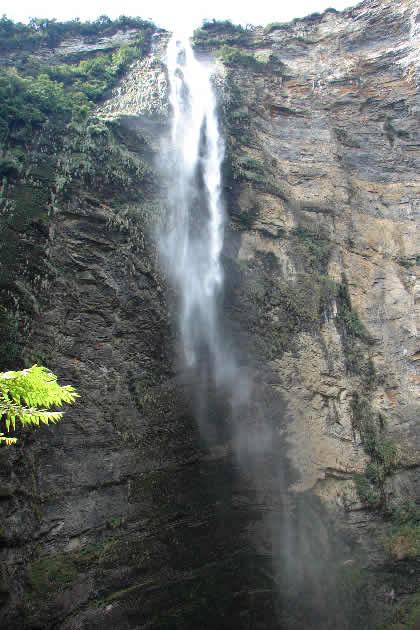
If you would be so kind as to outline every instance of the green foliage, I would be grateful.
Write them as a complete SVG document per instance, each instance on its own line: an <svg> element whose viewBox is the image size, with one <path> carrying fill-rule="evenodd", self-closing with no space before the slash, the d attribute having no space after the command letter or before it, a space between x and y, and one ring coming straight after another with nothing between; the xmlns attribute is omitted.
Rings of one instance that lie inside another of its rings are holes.
<svg viewBox="0 0 420 630"><path fill-rule="evenodd" d="M107 527L112 530L117 529L123 528L126 524L127 519L125 516L121 516L107 521Z"/></svg>
<svg viewBox="0 0 420 630"><path fill-rule="evenodd" d="M0 178L7 177L17 177L22 169L23 153L18 149L14 151L8 151L4 152L2 156L0 156ZM0 120L0 128L2 124Z"/></svg>
<svg viewBox="0 0 420 630"><path fill-rule="evenodd" d="M23 125L34 125L44 122L50 114L68 112L71 108L64 98L63 85L49 79L47 74L41 74L35 79L31 77L20 77L15 68L14 70L2 69L0 73L0 132L4 137L14 126Z"/></svg>
<svg viewBox="0 0 420 630"><path fill-rule="evenodd" d="M119 30L137 29L154 31L155 27L152 22L136 17L121 16L114 20L104 15L92 22L88 21L82 22L77 18L70 21L58 22L54 19L32 18L27 25L20 22L15 23L4 15L0 20L0 50L6 51L17 50L30 52L38 49L43 45L54 47L67 37L79 36L84 37L96 37L111 36Z"/></svg>
<svg viewBox="0 0 420 630"><path fill-rule="evenodd" d="M369 586L369 575L367 569L362 569L356 566L341 566L337 572L337 592L340 593L346 602L350 603L351 607L359 610L361 606L366 606L366 592Z"/></svg>
<svg viewBox="0 0 420 630"><path fill-rule="evenodd" d="M244 99L244 94L238 86L230 72L226 79L226 96L223 107L224 123L226 130L225 134L227 146L227 150L224 165L226 179L231 179L234 175L235 164L234 159L241 149L242 146L250 142L250 118L248 106Z"/></svg>
<svg viewBox="0 0 420 630"><path fill-rule="evenodd" d="M51 118L63 117L67 121L71 118L82 119L93 106L116 81L134 60L145 54L149 48L154 25L136 18L121 18L113 22L108 19L95 23L94 28L90 22L86 31L80 22L61 23L46 20L44 25L34 27L35 22L28 26L12 24L10 37L4 34L4 30L9 31L7 18L3 18L0 25L0 46L7 50L14 47L24 33L34 35L36 42L40 36L42 42L52 45L48 33L60 32L60 39L76 33L105 34L114 32L124 24L124 28L136 27L142 29L135 40L113 52L107 52L70 64L49 65L40 63L32 57L23 57L15 68L0 69L0 136L5 137L22 127L28 130L41 125ZM12 162L0 163L0 170L12 173L16 165ZM46 38L41 37L46 32Z"/></svg>
<svg viewBox="0 0 420 630"><path fill-rule="evenodd" d="M398 527L409 524L412 525L420 524L420 507L412 500L407 500L407 501L394 508L391 515L393 527Z"/></svg>
<svg viewBox="0 0 420 630"><path fill-rule="evenodd" d="M134 243L136 232L144 231L143 226L151 223L152 207L145 208L144 195L149 197L153 184L150 167L139 149L133 150L133 143L126 137L131 133L117 121L106 121L92 114L83 120L66 121L53 114L47 121L32 133L20 129L8 134L7 141L11 145L3 154L5 160L13 160L20 165L15 172L2 180L2 195L0 199L0 229L2 245L0 255L0 287L5 310L0 310L0 353L8 363L0 364L0 370L28 368L33 363L48 365L48 358L34 357L31 362L22 360L22 355L31 345L29 339L37 319L39 287L40 280L50 273L45 256L45 237L53 207L60 207L71 196L82 193L82 203L87 197L86 191L91 191L90 198L97 197L93 205L108 204L110 199L118 199L121 205L141 206L139 216L143 224L137 229L133 215L127 225L128 236ZM26 281L17 283L23 272ZM21 238L27 231L31 236ZM144 140L145 152L148 148Z"/></svg>
<svg viewBox="0 0 420 630"><path fill-rule="evenodd" d="M242 66L253 66L255 59L253 55L248 53L244 53L241 49L235 46L231 46L223 44L220 48L216 53L216 57L223 63L229 67Z"/></svg>
<svg viewBox="0 0 420 630"><path fill-rule="evenodd" d="M231 21L227 20L221 21L213 20L211 21L205 21L200 28L195 30L193 34L193 46L199 48L217 48L224 45L237 45L246 46L250 44L250 39L251 31L239 25L234 25Z"/></svg>
<svg viewBox="0 0 420 630"><path fill-rule="evenodd" d="M43 556L27 564L26 571L26 576L33 590L36 594L47 598L51 593L62 591L69 587L77 578L80 572L96 565L101 559L101 555L106 544L106 542L101 545L93 545L89 544L74 552L60 553L47 556Z"/></svg>
<svg viewBox="0 0 420 630"><path fill-rule="evenodd" d="M275 30L278 30L288 25L283 22L276 22L268 23L264 30L264 34L268 34ZM311 14L304 18L295 18L292 23L300 22L306 20L319 21L320 18L322 18L322 13L316 12ZM325 9L324 13L330 12L337 13L337 9L332 7Z"/></svg>
<svg viewBox="0 0 420 630"><path fill-rule="evenodd" d="M343 274L337 297L337 306L338 310L337 319L344 329L346 336L360 339L362 341L370 345L374 343L374 340L367 330L365 326L361 321L357 311L352 307L348 284L348 278Z"/></svg>
<svg viewBox="0 0 420 630"><path fill-rule="evenodd" d="M72 583L78 574L77 566L72 559L71 555L61 554L44 557L29 564L27 571L28 580L34 590L41 594L46 595L52 591L57 591L61 590Z"/></svg>
<svg viewBox="0 0 420 630"><path fill-rule="evenodd" d="M239 178L243 176L248 171L253 171L260 174L264 174L265 169L263 164L258 160L248 156L244 156L237 158L235 163L237 171L236 173Z"/></svg>
<svg viewBox="0 0 420 630"><path fill-rule="evenodd" d="M373 488L365 474L361 473L355 473L353 476L353 482L354 482L357 494L362 504L367 506L372 509L379 508L380 504L380 498L375 488Z"/></svg>
<svg viewBox="0 0 420 630"><path fill-rule="evenodd" d="M395 560L420 560L420 522L415 523L408 523L401 526L392 533L385 537L384 542L384 549L390 559Z"/></svg>
<svg viewBox="0 0 420 630"><path fill-rule="evenodd" d="M232 176L234 180L242 181L246 181L258 183L264 183L265 179L264 172L265 174L265 167L260 161L248 156L239 156L232 159Z"/></svg>
<svg viewBox="0 0 420 630"><path fill-rule="evenodd" d="M115 185L120 185L127 196L131 186L136 186L135 196L139 201L139 193L138 186L151 172L150 166L141 156L138 152L128 150L124 141L120 136L121 130L117 123L110 121L105 121L99 117L91 115L87 120L79 122L74 121L67 126L62 149L62 153L59 157L59 167L56 172L55 187L56 191L64 191L77 180L84 182L89 185L95 183L103 189L105 184L109 186L114 190Z"/></svg>
<svg viewBox="0 0 420 630"><path fill-rule="evenodd" d="M12 438L7 436L6 437L4 433L0 433L0 443L2 443L6 445L7 446L13 445L17 443L17 438Z"/></svg>
<svg viewBox="0 0 420 630"><path fill-rule="evenodd" d="M230 46L224 43L215 53L216 58L220 60L225 65L232 68L241 67L245 67L257 72L265 72L270 65L272 60L272 55L264 56L245 52L237 46Z"/></svg>
<svg viewBox="0 0 420 630"><path fill-rule="evenodd" d="M113 208L114 213L109 220L108 225L115 229L127 234L130 242L134 249L144 244L144 239L146 234L150 234L156 227L157 222L163 218L163 208L161 204L157 202L149 201L151 202L136 203L128 205L121 205L117 208Z"/></svg>
<svg viewBox="0 0 420 630"><path fill-rule="evenodd" d="M364 376L363 387L366 389L372 389L376 382L376 371L372 359L366 359L364 355L365 346L373 345L375 341L361 320L357 311L352 305L348 285L347 277L343 273L341 282L338 287L337 300L337 325L342 337L343 348L346 359L346 366L349 373Z"/></svg>
<svg viewBox="0 0 420 630"><path fill-rule="evenodd" d="M397 464L397 450L394 441L386 436L385 420L382 415L374 412L370 400L371 393L377 384L378 379L374 363L370 357L366 358L364 353L366 345L374 344L374 340L361 321L357 312L352 305L346 276L343 274L341 282L338 286L337 297L337 324L342 337L347 370L351 373L362 377L361 386L361 392L353 392L350 404L353 432L359 434L364 450L370 459L363 473L354 474L353 479L360 501L369 508L387 512L391 509L389 497L386 491L386 479L395 471Z"/></svg>
<svg viewBox="0 0 420 630"><path fill-rule="evenodd" d="M409 500L404 503L394 508L391 513L391 525L389 531L383 542L385 551L390 559L395 560L420 560L420 507L413 500Z"/></svg>
<svg viewBox="0 0 420 630"><path fill-rule="evenodd" d="M48 410L53 406L61 407L63 403L74 403L78 395L72 386L59 386L56 375L44 367L35 365L22 371L12 371L0 373L0 411L1 417L8 432L11 425L14 430L16 429L16 419L20 421L22 425L37 425L41 422L45 424L58 422L64 413ZM0 442L8 443L6 438L0 437Z"/></svg>
<svg viewBox="0 0 420 630"><path fill-rule="evenodd" d="M259 161L246 155L231 156L231 177L236 181L246 181L263 191L279 196L283 198L283 192L277 185L268 169Z"/></svg>
<svg viewBox="0 0 420 630"><path fill-rule="evenodd" d="M293 233L297 238L299 243L304 251L306 261L310 268L316 271L325 273L327 270L332 247L330 242L327 240L322 238L321 234L313 232L304 227L300 226L293 231Z"/></svg>
<svg viewBox="0 0 420 630"><path fill-rule="evenodd" d="M354 392L350 404L352 415L352 426L354 431L359 433L364 450L370 456L370 461L367 465L364 472L356 474L353 478L359 498L363 503L371 508L380 509L384 511L390 511L389 499L386 493L386 478L395 471L397 462L397 450L394 441L386 436L384 420L381 415L375 414L368 399Z"/></svg>
<svg viewBox="0 0 420 630"><path fill-rule="evenodd" d="M416 593L404 597L398 604L393 607L391 612L385 621L375 627L375 630L418 630L420 621L420 593Z"/></svg>
<svg viewBox="0 0 420 630"><path fill-rule="evenodd" d="M374 413L368 400L361 396L357 392L353 392L352 398L350 404L352 415L352 423L353 429L359 433L365 450L370 457L374 464L380 466L381 470L371 468L366 474L374 484L376 479L387 476L395 469L397 453L395 445L393 441L385 436L385 426L382 416Z"/></svg>
<svg viewBox="0 0 420 630"><path fill-rule="evenodd" d="M224 34L229 33L242 33L249 32L242 26L238 24L233 24L231 20L217 20L213 18L212 20L204 20L201 29L207 32L220 33Z"/></svg>
<svg viewBox="0 0 420 630"><path fill-rule="evenodd" d="M321 274L309 273L297 273L294 281L286 282L279 273L277 257L270 252L258 252L256 259L239 265L237 269L232 269L230 276L232 285L228 288L240 305L242 322L251 335L255 335L257 350L267 360L278 357L296 341L299 331L309 331L312 335L317 333L323 320L321 316L333 301L333 294L336 287L335 283Z"/></svg>

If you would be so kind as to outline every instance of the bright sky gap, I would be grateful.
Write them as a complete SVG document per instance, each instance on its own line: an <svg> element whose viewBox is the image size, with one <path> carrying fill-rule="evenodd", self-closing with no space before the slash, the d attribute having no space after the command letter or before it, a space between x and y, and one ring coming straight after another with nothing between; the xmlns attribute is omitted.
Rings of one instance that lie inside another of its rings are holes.
<svg viewBox="0 0 420 630"><path fill-rule="evenodd" d="M84 0L74 0L70 3L57 3L50 0L40 0L36 3L26 0L17 3L11 0L4 0L1 12L14 21L28 22L31 17L47 18L61 21L70 20L78 17L82 20L94 20L105 14L114 19L121 15L139 16L145 19L152 19L157 25L170 30L176 29L187 22L193 27L199 26L204 19L230 19L233 23L264 25L274 21L287 22L296 17L303 17L315 12L321 12L330 7L340 10L354 6L359 3L348 0L294 0L294 2L275 2L264 0L254 3L245 3L241 0L214 0L210 3L206 0L183 0L172 4L165 0L147 0L141 3L129 0L117 3L112 0L93 0L87 4Z"/></svg>

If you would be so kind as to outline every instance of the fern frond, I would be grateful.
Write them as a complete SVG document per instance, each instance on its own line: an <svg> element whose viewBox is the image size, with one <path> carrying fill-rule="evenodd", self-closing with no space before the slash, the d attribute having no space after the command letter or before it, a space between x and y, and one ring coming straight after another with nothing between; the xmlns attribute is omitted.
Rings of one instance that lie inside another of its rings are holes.
<svg viewBox="0 0 420 630"><path fill-rule="evenodd" d="M8 446L11 445L16 444L17 440L17 438L6 437L3 433L0 433L0 444L3 443Z"/></svg>
<svg viewBox="0 0 420 630"><path fill-rule="evenodd" d="M14 430L18 418L22 425L34 425L54 423L62 419L63 412L49 411L52 406L60 407L65 403L73 403L79 396L71 385L61 386L57 383L57 376L46 368L35 364L31 368L20 371L12 371L0 373L0 416L5 422L7 432L11 425ZM6 441L14 438L3 438L2 442L9 443Z"/></svg>

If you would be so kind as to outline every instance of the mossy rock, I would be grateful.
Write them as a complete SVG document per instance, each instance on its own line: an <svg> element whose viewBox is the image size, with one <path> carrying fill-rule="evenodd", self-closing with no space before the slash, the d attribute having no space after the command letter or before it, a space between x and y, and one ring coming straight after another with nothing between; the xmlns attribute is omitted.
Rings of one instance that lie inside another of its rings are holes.
<svg viewBox="0 0 420 630"><path fill-rule="evenodd" d="M47 556L43 556L28 563L26 570L26 576L35 594L44 596L65 590L73 584L78 578L81 571L87 571L96 566L96 562L100 556L104 543L93 545L86 545L78 550L73 552L65 552Z"/></svg>
<svg viewBox="0 0 420 630"><path fill-rule="evenodd" d="M408 523L399 528L399 529L385 538L384 543L385 550L388 556L394 561L411 560L420 560L420 522L416 523Z"/></svg>
<svg viewBox="0 0 420 630"><path fill-rule="evenodd" d="M328 269L328 265L332 250L332 246L331 242L318 233L316 233L304 227L298 227L292 233L292 241L295 253L298 255L297 261L303 261L305 265L305 271L313 271L325 274Z"/></svg>
<svg viewBox="0 0 420 630"><path fill-rule="evenodd" d="M415 593L405 598L393 608L392 612L381 624L376 626L374 630L417 630L420 626L420 593Z"/></svg>
<svg viewBox="0 0 420 630"><path fill-rule="evenodd" d="M75 581L78 575L78 569L71 554L58 554L53 556L46 556L32 562L27 566L26 573L29 582L33 590L40 595L46 595L53 592L63 590Z"/></svg>
<svg viewBox="0 0 420 630"><path fill-rule="evenodd" d="M168 562L168 554L164 547L157 539L152 536L121 535L118 537L111 538L105 541L97 555L98 570L111 571L121 567L133 569L136 574L159 569Z"/></svg>
<svg viewBox="0 0 420 630"><path fill-rule="evenodd" d="M10 222L13 226L13 230L23 230L30 222L40 218L48 219L50 195L49 189L42 184L36 185L24 183L19 183L10 191L8 196L14 207L11 213L11 217Z"/></svg>

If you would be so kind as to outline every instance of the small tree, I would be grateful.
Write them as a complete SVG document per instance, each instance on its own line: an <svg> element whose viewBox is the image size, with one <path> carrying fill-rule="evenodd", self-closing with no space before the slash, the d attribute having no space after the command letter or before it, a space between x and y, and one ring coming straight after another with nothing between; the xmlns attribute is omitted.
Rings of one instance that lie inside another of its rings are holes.
<svg viewBox="0 0 420 630"><path fill-rule="evenodd" d="M16 430L16 420L20 421L22 425L37 425L41 423L47 424L51 422L55 423L62 418L63 412L49 411L52 406L61 407L63 403L73 403L79 395L71 385L61 386L57 383L57 376L46 368L34 364L31 368L19 371L0 372L0 419L5 422L5 427L8 432L11 426ZM17 439L0 433L0 442L9 445L17 443Z"/></svg>

